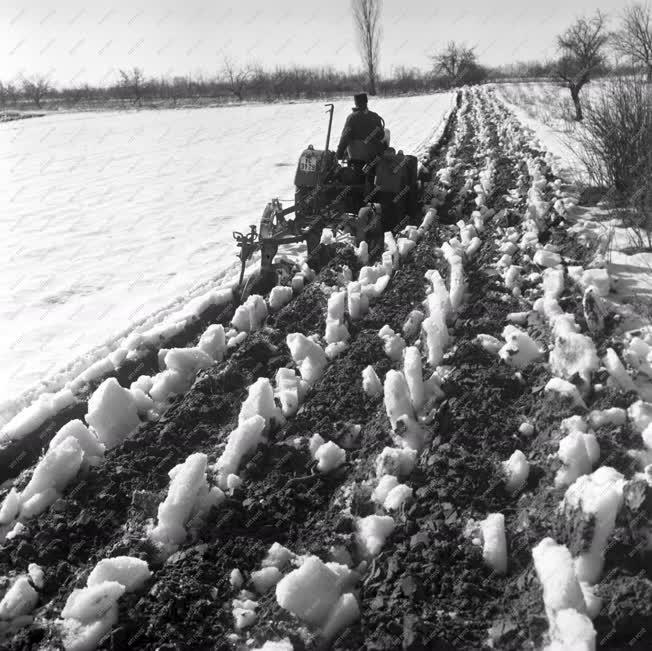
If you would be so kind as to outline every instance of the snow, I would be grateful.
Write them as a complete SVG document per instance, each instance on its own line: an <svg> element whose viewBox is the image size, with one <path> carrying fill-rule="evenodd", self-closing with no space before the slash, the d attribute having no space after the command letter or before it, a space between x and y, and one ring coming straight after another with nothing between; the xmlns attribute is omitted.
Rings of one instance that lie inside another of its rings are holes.
<svg viewBox="0 0 652 651"><path fill-rule="evenodd" d="M413 338L419 333L421 324L425 318L425 316L423 312L419 310L412 310L408 316L403 326L402 331L405 338Z"/></svg>
<svg viewBox="0 0 652 651"><path fill-rule="evenodd" d="M359 540L361 544L363 553L372 557L377 555L381 550L386 540L393 531L395 526L394 520L389 516L370 515L363 518L359 518L355 521Z"/></svg>
<svg viewBox="0 0 652 651"><path fill-rule="evenodd" d="M279 310L291 300L293 296L293 291L292 287L282 286L276 286L271 289L269 300L270 310L274 312Z"/></svg>
<svg viewBox="0 0 652 651"><path fill-rule="evenodd" d="M83 452L83 459L87 461L97 458L103 458L105 447L89 429L79 420L75 419L70 421L60 428L50 441L49 446L50 451L58 446L71 436L76 439Z"/></svg>
<svg viewBox="0 0 652 651"><path fill-rule="evenodd" d="M281 580L283 575L277 567L270 566L251 573L251 579L257 592L260 594L264 594L277 584Z"/></svg>
<svg viewBox="0 0 652 651"><path fill-rule="evenodd" d="M399 485L398 479L393 475L382 475L380 478L371 496L372 501L379 505L383 505L387 496L392 489Z"/></svg>
<svg viewBox="0 0 652 651"><path fill-rule="evenodd" d="M287 335L286 341L294 362L298 365L300 374L303 380L309 385L314 384L321 376L328 362L324 351L319 344L300 333L294 333Z"/></svg>
<svg viewBox="0 0 652 651"><path fill-rule="evenodd" d="M557 544L553 539L548 537L540 541L532 550L532 555L537 576L543 588L543 599L549 625L554 626L556 612L570 608L582 613L586 611L585 600L575 571L572 557L567 547Z"/></svg>
<svg viewBox="0 0 652 651"><path fill-rule="evenodd" d="M257 647L251 651L293 651L293 645L287 637L282 640L276 641L266 641L262 647Z"/></svg>
<svg viewBox="0 0 652 651"><path fill-rule="evenodd" d="M290 417L295 414L302 399L305 391L300 379L297 375L295 370L283 367L278 370L275 377L276 393L279 399L283 416Z"/></svg>
<svg viewBox="0 0 652 651"><path fill-rule="evenodd" d="M480 522L483 542L483 558L488 566L495 572L499 574L504 574L507 570L507 546L505 532L504 516L500 513L492 513Z"/></svg>
<svg viewBox="0 0 652 651"><path fill-rule="evenodd" d="M520 490L524 485L529 474L529 463L522 450L516 450L507 461L503 462L503 469L507 478L506 487L507 491L511 493Z"/></svg>
<svg viewBox="0 0 652 651"><path fill-rule="evenodd" d="M351 592L341 595L334 605L323 627L321 635L326 640L332 640L341 631L349 626L360 617L360 611L357 599Z"/></svg>
<svg viewBox="0 0 652 651"><path fill-rule="evenodd" d="M225 332L222 324L211 324L203 333L198 341L197 348L205 353L217 362L222 361L226 348Z"/></svg>
<svg viewBox="0 0 652 651"><path fill-rule="evenodd" d="M328 441L317 448L314 454L315 459L318 461L317 469L321 472L326 473L331 472L346 462L346 455L345 451L332 441Z"/></svg>
<svg viewBox="0 0 652 651"><path fill-rule="evenodd" d="M264 419L266 431L274 423L281 424L284 420L281 410L277 407L274 398L274 392L269 378L260 377L248 389L248 394L241 407L238 419L239 426L257 416Z"/></svg>
<svg viewBox="0 0 652 651"><path fill-rule="evenodd" d="M593 584L599 580L604 562L604 554L608 540L614 528L616 517L623 501L623 486L625 482L623 475L611 467L602 466L590 475L585 475L577 479L566 491L562 505L563 509L569 516L578 509L584 514L593 516L595 520L593 531L593 538L587 551L581 553L575 560L575 570L578 580Z"/></svg>
<svg viewBox="0 0 652 651"><path fill-rule="evenodd" d="M573 609L563 609L556 613L553 625L550 632L551 642L542 651L596 651L596 632L589 617Z"/></svg>
<svg viewBox="0 0 652 651"><path fill-rule="evenodd" d="M519 369L523 369L536 360L543 354L541 349L537 343L524 331L509 323L504 329L502 334L506 343L498 352L499 356L509 365Z"/></svg>
<svg viewBox="0 0 652 651"><path fill-rule="evenodd" d="M406 345L404 340L400 334L394 332L394 330L387 325L385 325L379 330L378 335L384 341L384 351L391 361L397 361L401 360Z"/></svg>
<svg viewBox="0 0 652 651"><path fill-rule="evenodd" d="M150 536L154 541L164 545L176 546L186 540L186 526L191 517L205 510L225 499L223 493L217 488L209 489L206 479L207 461L207 455L202 453L192 453L182 464L178 464L168 473L171 480L166 499L158 506L158 524L150 531Z"/></svg>
<svg viewBox="0 0 652 651"><path fill-rule="evenodd" d="M584 433L576 431L570 433L559 441L559 447L558 456L563 463L562 467L558 470L555 479L555 487L567 486L573 483L577 478L590 472L592 468L592 463Z"/></svg>
<svg viewBox="0 0 652 651"><path fill-rule="evenodd" d="M263 432L266 426L265 419L259 415L254 415L249 419L239 424L237 428L230 433L227 441L227 445L216 463L216 467L221 477L226 481L226 477L231 474L237 474L238 470L243 458L255 450L259 444L263 442Z"/></svg>
<svg viewBox="0 0 652 651"><path fill-rule="evenodd" d="M149 569L147 562L136 557L124 556L119 556L111 558L103 559L99 561L91 572L87 580L87 586L90 587L104 583L106 581L114 581L123 585L126 592L136 591L142 588L152 575L152 573Z"/></svg>
<svg viewBox="0 0 652 651"><path fill-rule="evenodd" d="M242 305L238 306L233 317L231 322L234 327L240 331L249 333L258 330L261 326L268 313L267 306L263 298L259 295L250 295Z"/></svg>
<svg viewBox="0 0 652 651"><path fill-rule="evenodd" d="M11 585L0 602L0 620L11 620L21 616L29 614L34 608L38 602L38 594L30 584L30 577L26 575L21 575Z"/></svg>
<svg viewBox="0 0 652 651"><path fill-rule="evenodd" d="M414 418L414 413L408 383L403 373L395 370L389 370L386 375L383 387L385 408L393 430L396 430L398 420L403 416L410 418Z"/></svg>
<svg viewBox="0 0 652 651"><path fill-rule="evenodd" d="M323 142L326 124L321 118L321 103L250 105L196 109L69 113L4 124L0 137L0 161L9 174L3 182L14 191L0 193L0 213L11 217L0 244L2 315L9 325L0 333L1 425L44 390L56 390L99 358L106 356L133 330L144 331L176 311L194 297L237 280L238 267L231 231L247 231L249 224L258 222L264 204L270 196L292 197L293 169L299 154L310 141L317 147ZM393 143L408 153L423 153L456 97L453 92L409 98L375 98L374 107L391 126ZM337 99L332 133L339 133L350 110L350 98ZM254 158L241 146L243 139L256 149ZM287 253L306 249L292 245ZM249 268L257 264L257 253Z"/></svg>
<svg viewBox="0 0 652 651"><path fill-rule="evenodd" d="M383 392L383 387L373 366L369 365L363 369L362 374L363 391L370 397L375 397L381 395Z"/></svg>
<svg viewBox="0 0 652 651"><path fill-rule="evenodd" d="M569 382L560 378L553 377L545 386L543 390L547 393L556 393L563 397L571 400L574 405L585 408L587 408L576 386Z"/></svg>
<svg viewBox="0 0 652 651"><path fill-rule="evenodd" d="M632 426L636 432L641 433L652 423L652 403L639 400L633 403L627 410L627 416L632 422Z"/></svg>
<svg viewBox="0 0 652 651"><path fill-rule="evenodd" d="M199 370L211 367L214 363L214 358L210 355L197 347L189 347L185 348L175 348L169 349L165 355L164 360L165 367L170 370L179 372L181 374L193 379Z"/></svg>
<svg viewBox="0 0 652 651"><path fill-rule="evenodd" d="M586 385L590 384L592 374L599 368L599 360L595 345L591 338L581 334L572 332L556 337L553 349L550 353L549 360L552 372L559 377L569 380L577 374Z"/></svg>
<svg viewBox="0 0 652 651"><path fill-rule="evenodd" d="M405 448L395 448L385 447L376 459L375 464L376 476L381 477L384 475L394 475L398 477L407 476L411 473L416 463L416 458L417 454L416 450Z"/></svg>
<svg viewBox="0 0 652 651"><path fill-rule="evenodd" d="M140 423L134 398L130 391L121 387L116 378L108 378L97 388L88 401L88 411L85 417L86 422L91 426L97 435L99 441L109 449L121 443Z"/></svg>
<svg viewBox="0 0 652 651"><path fill-rule="evenodd" d="M389 511L396 511L403 507L406 502L412 498L413 492L412 488L403 484L399 484L390 489L383 503L384 508Z"/></svg>
<svg viewBox="0 0 652 651"><path fill-rule="evenodd" d="M271 546L262 562L262 566L265 567L273 566L281 569L286 565L296 558L296 555L290 550L279 543L275 541Z"/></svg>
<svg viewBox="0 0 652 651"><path fill-rule="evenodd" d="M241 572L238 568L234 568L230 574L229 580L232 587L238 589L244 584L244 579Z"/></svg>
<svg viewBox="0 0 652 651"><path fill-rule="evenodd" d="M308 556L299 568L289 573L280 580L276 587L276 597L279 605L313 626L319 626L324 624L340 596L340 592L338 584L338 576L331 570L316 556Z"/></svg>
<svg viewBox="0 0 652 651"><path fill-rule="evenodd" d="M616 407L608 408L609 409L591 411L589 415L589 421L592 426L596 428L607 425L623 425L626 421L627 413L624 409Z"/></svg>
<svg viewBox="0 0 652 651"><path fill-rule="evenodd" d="M587 269L582 274L580 284L583 288L593 287L598 295L603 297L609 294L611 287L611 281L607 269L603 268L596 268L594 269Z"/></svg>
<svg viewBox="0 0 652 651"><path fill-rule="evenodd" d="M114 604L125 592L125 586L116 581L107 581L79 589L74 589L68 598L61 612L62 619L74 619L82 623L89 623L99 619L103 616L110 606Z"/></svg>
<svg viewBox="0 0 652 651"><path fill-rule="evenodd" d="M611 380L624 391L635 391L636 388L632 379L625 368L617 354L612 348L608 348L604 357L603 360L604 365L608 372Z"/></svg>
<svg viewBox="0 0 652 651"><path fill-rule="evenodd" d="M408 387L413 409L417 414L422 407L425 401L425 393L422 372L422 368L421 355L419 349L414 346L408 346L404 352L404 364L403 371Z"/></svg>
<svg viewBox="0 0 652 651"><path fill-rule="evenodd" d="M533 258L533 262L538 265L545 267L555 267L561 263L561 256L557 253L541 248L535 252Z"/></svg>

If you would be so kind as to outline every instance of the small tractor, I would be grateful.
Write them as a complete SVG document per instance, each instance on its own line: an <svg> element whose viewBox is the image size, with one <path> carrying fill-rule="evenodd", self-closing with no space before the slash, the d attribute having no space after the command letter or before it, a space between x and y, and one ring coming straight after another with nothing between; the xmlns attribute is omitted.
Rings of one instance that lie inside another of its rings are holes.
<svg viewBox="0 0 652 651"><path fill-rule="evenodd" d="M334 104L326 104L329 117L325 148L321 151L309 145L300 155L295 174L295 204L285 209L277 197L265 206L258 230L252 225L248 234L233 232L240 251L238 255L241 261L240 290L242 285L246 263L255 251L260 250L261 258L260 277L257 283L259 292L269 289L278 281L274 259L280 246L306 240L309 265L317 271L325 262L324 254L328 254L327 247L319 247L323 228L351 233L358 245L362 240L367 241L370 251L379 246L382 252L384 231L399 225L407 217L414 219L419 213L418 198L417 157L394 151L389 145L381 154L374 156L370 153L373 147L363 140L352 141L347 149L347 159L340 165L335 152L329 149L334 108ZM294 219L286 218L293 213Z"/></svg>

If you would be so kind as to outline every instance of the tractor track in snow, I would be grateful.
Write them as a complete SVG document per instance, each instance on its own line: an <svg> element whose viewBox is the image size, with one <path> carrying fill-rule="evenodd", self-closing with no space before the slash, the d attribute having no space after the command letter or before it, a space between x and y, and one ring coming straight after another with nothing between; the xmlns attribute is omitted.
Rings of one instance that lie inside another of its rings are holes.
<svg viewBox="0 0 652 651"><path fill-rule="evenodd" d="M426 233L393 275L390 284L363 318L349 323L349 348L330 362L298 410L242 468L243 487L211 513L195 537L162 565L152 544L142 533L146 518L153 517L169 483L168 470L194 452L205 451L212 461L227 432L235 427L247 387L259 377L273 377L277 369L293 363L284 341L287 333L324 334L326 299L319 282L333 283L343 264L357 268L351 251L342 250L303 292L250 336L219 366L201 372L190 391L175 401L159 421L146 424L106 456L102 465L74 481L54 508L29 523L29 534L0 545L0 576L35 561L44 565L46 582L41 594L40 625L23 628L6 648L23 649L61 643L51 625L73 588L82 585L90 569L102 558L123 554L146 559L155 573L145 592L125 594L119 601L119 622L97 647L104 649L239 649L250 636L256 643L288 637L296 650L318 648L320 642L277 604L272 591L260 597L257 622L234 642L229 573L235 567L247 574L259 568L270 545L277 541L294 551L327 558L332 545L343 545L355 556L354 519L376 511L361 484L371 475L376 454L393 443L382 397L370 398L362 392L361 371L372 364L379 376L402 365L387 358L377 331L386 324L399 333L407 317L426 297L424 273L436 268L446 279L449 267L434 250L459 231L453 224L473 211L473 194L463 191L466 170L480 169L475 126L470 124L457 153L463 164L454 172L449 195L439 211L442 224ZM525 309L523 299L508 291L494 270L499 253L494 239L522 205L511 206L504 198L524 169L523 158L501 149L495 126L489 125L495 159L494 186L486 206L507 212L487 221L480 250L465 265L467 296L449 329L453 340L442 363L452 369L442 385L446 397L429 426L430 438L407 482L414 489L414 497L397 517L396 528L359 586L360 617L330 645L336 649L485 649L491 640L495 649L539 648L548 627L530 549L547 534L574 550L582 549L584 532L556 512L565 490L554 486L559 422L578 409L541 389L552 376L547 364L538 360L518 374L475 342L479 333L499 337L510 313ZM602 585L606 604L594 622L602 648L649 648L652 632L644 631L646 590L643 551L625 512L608 550ZM468 520L481 520L493 511L504 514L510 567L505 575L492 571L465 532ZM344 446L350 424L362 426L355 444L347 447L347 464L330 474L317 474L306 446L292 447L284 442L317 433ZM626 449L641 446L630 426L596 429L603 452L600 464L610 464L629 478L636 468ZM500 465L516 448L523 451L531 464L527 483L517 495L507 492ZM560 225L549 227L550 241L581 263L590 252L575 246ZM630 405L633 397L609 388L589 401L589 409ZM581 296L571 283L559 299L565 310L581 315ZM550 338L550 328L533 319L526 328L540 342ZM486 96L469 93L473 114L486 112ZM535 424L534 435L518 432L524 420ZM445 142L434 167L443 165ZM351 513L341 513L342 501L348 501ZM354 486L346 500L341 488ZM596 343L603 350L608 336ZM220 318L231 319L227 307Z"/></svg>

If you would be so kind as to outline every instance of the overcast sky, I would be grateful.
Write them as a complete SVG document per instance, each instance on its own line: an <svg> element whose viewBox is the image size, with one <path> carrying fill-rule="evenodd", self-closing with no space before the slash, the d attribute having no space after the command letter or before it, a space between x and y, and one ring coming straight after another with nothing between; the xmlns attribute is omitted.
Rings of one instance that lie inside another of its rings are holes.
<svg viewBox="0 0 652 651"><path fill-rule="evenodd" d="M355 43L349 0L242 0L238 2L195 0L115 0L111 2L84 0L0 0L0 80L8 81L22 74L44 73L59 85L113 82L120 67L141 66L147 76L197 74L213 75L220 67L225 52L238 62L256 62L270 69L277 65L330 66L343 70L359 68L359 58ZM612 15L611 26L626 3L620 0L384 0L382 17L381 74L389 75L395 66L429 68L429 55L452 38L476 46L481 62L492 65L553 56L556 36L576 17L599 8Z"/></svg>

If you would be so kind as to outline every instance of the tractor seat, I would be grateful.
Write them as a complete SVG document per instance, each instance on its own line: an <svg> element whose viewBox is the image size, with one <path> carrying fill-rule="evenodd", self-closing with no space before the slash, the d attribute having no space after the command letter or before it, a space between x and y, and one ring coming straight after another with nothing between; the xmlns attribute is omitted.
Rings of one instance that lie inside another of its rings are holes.
<svg viewBox="0 0 652 651"><path fill-rule="evenodd" d="M373 161L380 152L381 150L381 143L373 142L368 143L362 140L352 140L347 147L347 156L349 160L358 162L367 163Z"/></svg>

